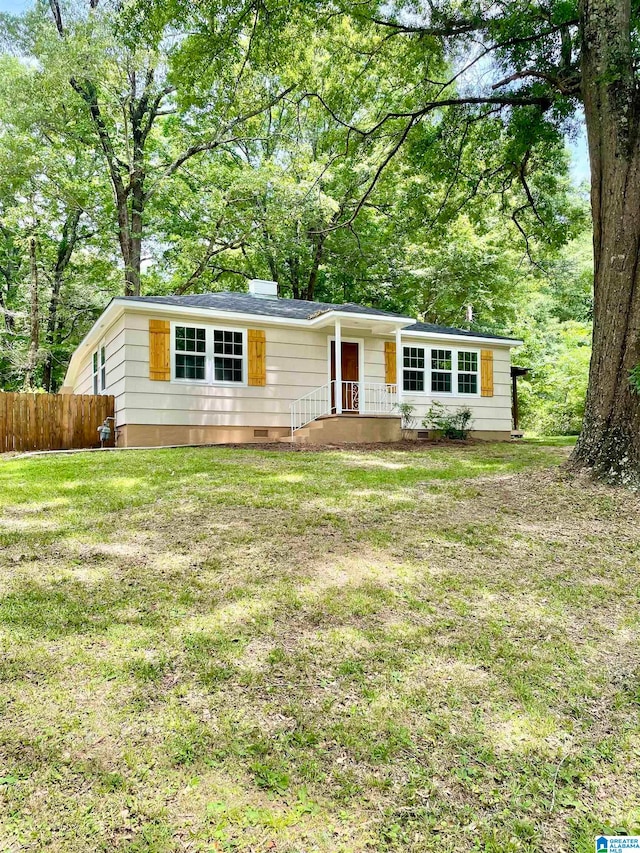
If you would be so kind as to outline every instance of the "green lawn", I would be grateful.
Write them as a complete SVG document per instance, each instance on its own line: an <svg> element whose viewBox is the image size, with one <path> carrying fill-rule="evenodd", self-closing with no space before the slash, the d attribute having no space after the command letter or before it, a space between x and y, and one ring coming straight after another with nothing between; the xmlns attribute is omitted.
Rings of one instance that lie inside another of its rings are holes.
<svg viewBox="0 0 640 853"><path fill-rule="evenodd" d="M558 467L570 448L528 443L421 448L415 451L273 452L225 449L186 449L3 459L0 463L0 852L33 851L327 851L592 851L594 834L607 828L630 831L640 822L640 705L639 608L640 498L572 480Z"/></svg>

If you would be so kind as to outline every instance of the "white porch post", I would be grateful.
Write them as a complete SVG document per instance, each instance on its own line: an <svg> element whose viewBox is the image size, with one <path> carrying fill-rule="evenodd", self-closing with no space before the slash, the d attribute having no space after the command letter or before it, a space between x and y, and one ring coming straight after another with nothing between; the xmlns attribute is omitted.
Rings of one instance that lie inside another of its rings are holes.
<svg viewBox="0 0 640 853"><path fill-rule="evenodd" d="M342 366L341 333L341 321L337 317L335 320L335 382L334 395L336 414L342 414Z"/></svg>
<svg viewBox="0 0 640 853"><path fill-rule="evenodd" d="M396 387L397 403L401 405L402 399L403 371L403 356L401 334L401 328L396 328Z"/></svg>

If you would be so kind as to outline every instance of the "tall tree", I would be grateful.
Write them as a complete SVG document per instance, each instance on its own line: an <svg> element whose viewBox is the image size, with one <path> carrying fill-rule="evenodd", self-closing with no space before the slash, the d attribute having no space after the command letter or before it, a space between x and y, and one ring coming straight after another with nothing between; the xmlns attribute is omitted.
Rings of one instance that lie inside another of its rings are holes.
<svg viewBox="0 0 640 853"><path fill-rule="evenodd" d="M637 82L639 14L629 0L512 0L487 4L472 0L397 0L391 3L374 0L343 0L339 7L370 32L389 42L398 41L406 45L407 63L421 50L438 54L455 70L441 77L435 98L410 97L389 111L383 104L375 123L354 122L351 132L365 136L385 133L391 158L424 120L456 121L463 140L468 126L501 118L512 141L511 153L533 222L546 220L530 181L536 152L557 150L579 109L584 111L591 164L595 278L593 352L583 428L573 459L576 465L586 466L602 477L620 481L640 480L640 397L633 391L628 375L640 361L640 290L638 286L640 242L640 95ZM528 236L518 216L523 210L513 211L524 237ZM337 120L342 120L338 106L331 109ZM336 15L334 3L328 15ZM373 51L367 62L376 60ZM365 201L373 183L363 195Z"/></svg>
<svg viewBox="0 0 640 853"><path fill-rule="evenodd" d="M246 125L253 117L278 102L288 90L270 90L252 71L243 39L252 19L230 2L219 16L216 46L218 67L224 68L224 76L207 86L203 78L194 89L185 84L188 74L173 65L171 40L163 28L144 40L138 37L135 20L125 20L127 9L121 14L95 0L88 0L86 8L63 7L61 0L50 0L51 21L57 35L57 44L45 27L36 26L25 47L43 65L44 73L67 74L68 84L84 105L90 131L79 137L101 154L113 193L118 241L123 264L125 295L140 295L144 239L152 200L161 185L172 179L192 158L236 144ZM167 145L166 128L172 128Z"/></svg>
<svg viewBox="0 0 640 853"><path fill-rule="evenodd" d="M94 316L114 277L104 266L116 259L108 254L108 241L99 235L108 229L108 196L94 160L75 137L83 115L73 108L71 93L64 92L65 97L57 99L55 90L43 88L39 70L27 63L5 57L0 62L0 225L0 299L4 316L2 382L10 387L26 384L55 390L69 352L77 338L76 326L81 318Z"/></svg>

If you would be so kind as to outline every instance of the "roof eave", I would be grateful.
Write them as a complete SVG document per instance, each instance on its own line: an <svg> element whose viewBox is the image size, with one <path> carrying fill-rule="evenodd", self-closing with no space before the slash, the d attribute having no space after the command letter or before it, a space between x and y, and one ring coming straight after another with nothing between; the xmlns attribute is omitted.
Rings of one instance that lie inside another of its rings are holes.
<svg viewBox="0 0 640 853"><path fill-rule="evenodd" d="M513 347L518 347L524 345L524 341L517 339L456 334L443 331L441 332L433 332L403 329L404 337L414 337L432 340L450 339L458 342L481 343L491 344L496 346Z"/></svg>
<svg viewBox="0 0 640 853"><path fill-rule="evenodd" d="M73 387L75 382L83 356L96 345L103 333L104 328L114 322L124 311L124 301L114 296L73 352L64 378L63 387Z"/></svg>

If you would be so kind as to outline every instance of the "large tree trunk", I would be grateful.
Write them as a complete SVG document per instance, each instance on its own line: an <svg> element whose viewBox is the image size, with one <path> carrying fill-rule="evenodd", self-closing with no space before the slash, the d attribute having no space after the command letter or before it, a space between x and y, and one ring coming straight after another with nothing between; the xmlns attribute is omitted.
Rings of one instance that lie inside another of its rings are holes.
<svg viewBox="0 0 640 853"><path fill-rule="evenodd" d="M130 266L127 281L128 290L132 291L126 295L140 296L143 225L145 202L144 185L145 181L144 160L144 139L141 125L145 112L136 105L137 109L131 108L131 117L133 141L133 166L130 178L131 200L130 229Z"/></svg>
<svg viewBox="0 0 640 853"><path fill-rule="evenodd" d="M140 269L141 247L141 217L139 217L138 224L139 230L134 244L133 227L130 215L126 196L119 197L117 190L115 195L118 212L118 236L124 267L124 296L140 296Z"/></svg>
<svg viewBox="0 0 640 853"><path fill-rule="evenodd" d="M630 384L629 373L640 361L640 289L638 280L640 252L640 147L638 141L638 101L631 58L630 33L630 9L628 3L605 0L583 0L581 5L583 94L591 167L594 238L594 319L593 348L583 429L572 459L577 466L590 468L601 477L622 483L640 481L640 399Z"/></svg>

